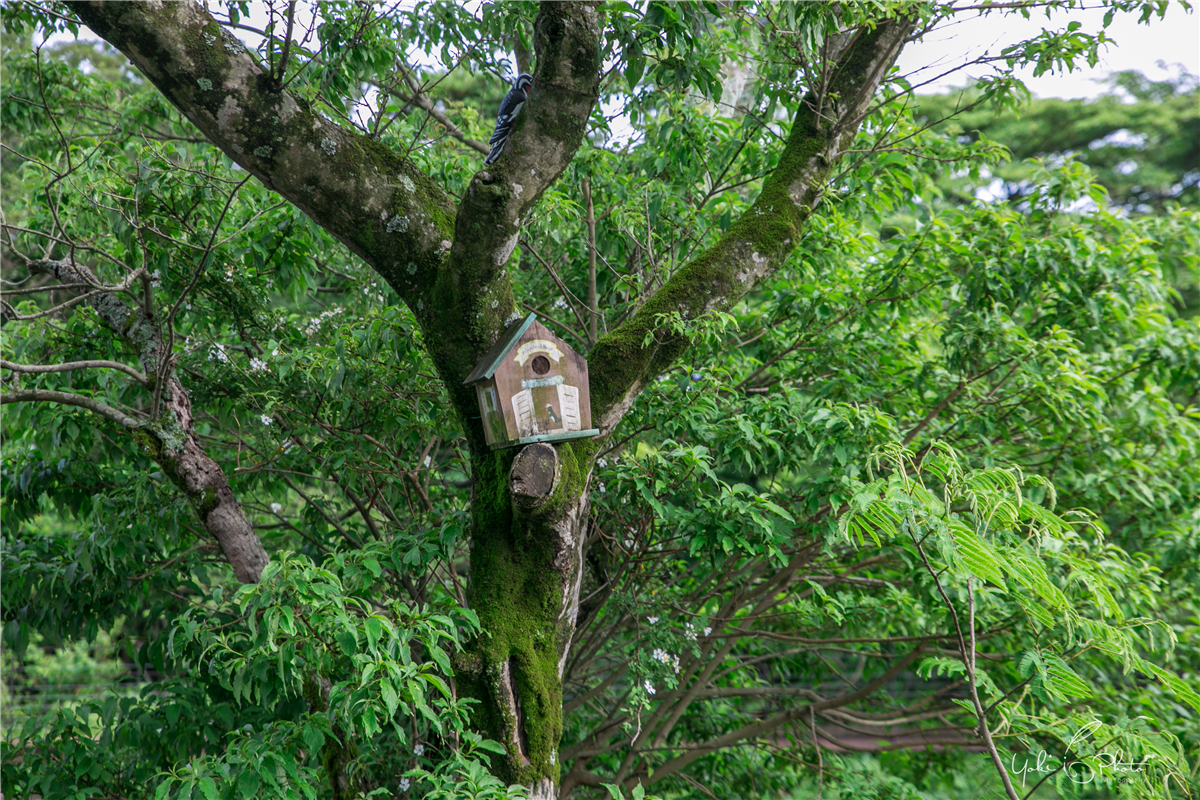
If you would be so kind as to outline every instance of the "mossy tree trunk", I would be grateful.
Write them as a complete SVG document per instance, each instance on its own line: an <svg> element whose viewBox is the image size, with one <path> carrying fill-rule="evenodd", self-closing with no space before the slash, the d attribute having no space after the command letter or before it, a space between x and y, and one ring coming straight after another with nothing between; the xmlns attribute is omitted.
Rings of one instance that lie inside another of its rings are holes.
<svg viewBox="0 0 1200 800"><path fill-rule="evenodd" d="M562 727L562 674L575 624L589 502L588 487L598 441L575 441L529 451L487 449L473 392L461 382L511 320L519 317L507 269L524 217L568 166L581 144L599 89L603 24L596 3L542 3L534 28L534 84L504 154L496 164L476 174L458 203L409 159L310 110L281 86L245 48L196 3L108 3L75 1L66 4L93 30L125 54L208 138L247 171L301 209L385 277L414 313L467 436L473 471L471 582L469 601L486 631L458 661L462 688L481 701L480 726L508 749L499 773L531 787L535 797L549 798L558 790L557 746ZM792 253L834 167L871 107L876 90L914 28L909 20L895 17L836 38L828 85L801 103L779 162L754 205L715 245L679 270L631 319L598 341L589 356L593 417L603 439L613 432L643 387L682 356L688 342L664 329L660 314L679 313L692 320L709 310L730 308L761 279L779 268ZM551 483L533 488L517 459L551 465Z"/></svg>

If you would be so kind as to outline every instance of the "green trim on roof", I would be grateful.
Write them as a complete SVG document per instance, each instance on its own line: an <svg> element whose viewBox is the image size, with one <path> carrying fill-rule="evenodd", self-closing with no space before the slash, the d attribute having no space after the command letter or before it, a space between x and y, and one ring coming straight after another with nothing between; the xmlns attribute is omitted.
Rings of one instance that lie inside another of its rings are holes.
<svg viewBox="0 0 1200 800"><path fill-rule="evenodd" d="M521 324L510 326L480 361L463 382L463 385L468 386L491 378L509 351L533 323L536 319L536 313L531 312Z"/></svg>
<svg viewBox="0 0 1200 800"><path fill-rule="evenodd" d="M500 449L539 442L545 442L560 441L594 437L601 433L597 428L586 430L526 437L493 444L491 449Z"/></svg>

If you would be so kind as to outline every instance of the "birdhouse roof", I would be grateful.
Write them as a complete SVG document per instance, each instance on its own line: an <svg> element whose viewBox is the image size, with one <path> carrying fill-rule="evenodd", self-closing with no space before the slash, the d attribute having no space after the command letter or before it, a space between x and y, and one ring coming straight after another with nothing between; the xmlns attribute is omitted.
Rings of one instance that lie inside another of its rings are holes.
<svg viewBox="0 0 1200 800"><path fill-rule="evenodd" d="M464 381L463 385L471 385L480 381L490 379L501 364L508 353L523 335L536 320L536 314L531 312L523 321L518 324L510 325L489 351L478 363Z"/></svg>

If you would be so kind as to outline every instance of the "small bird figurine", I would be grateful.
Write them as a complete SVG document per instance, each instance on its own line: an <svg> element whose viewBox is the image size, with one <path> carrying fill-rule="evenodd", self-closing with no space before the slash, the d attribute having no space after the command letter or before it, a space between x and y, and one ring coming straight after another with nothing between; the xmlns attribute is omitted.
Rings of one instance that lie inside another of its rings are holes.
<svg viewBox="0 0 1200 800"><path fill-rule="evenodd" d="M561 423L561 419L558 417L553 408L549 403L546 407L549 419L554 423Z"/></svg>
<svg viewBox="0 0 1200 800"><path fill-rule="evenodd" d="M503 151L513 125L527 98L526 90L532 85L532 75L523 72L517 78L513 87L506 95L502 101L498 114L494 132L489 142L492 147L484 162L485 166L490 165L499 158Z"/></svg>

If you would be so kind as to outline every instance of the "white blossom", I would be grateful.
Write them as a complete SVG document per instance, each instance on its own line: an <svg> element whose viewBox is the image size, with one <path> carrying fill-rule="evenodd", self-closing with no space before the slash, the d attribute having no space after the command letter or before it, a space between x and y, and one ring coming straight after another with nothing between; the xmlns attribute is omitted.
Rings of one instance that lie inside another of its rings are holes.
<svg viewBox="0 0 1200 800"><path fill-rule="evenodd" d="M710 627L706 627L703 632L703 636L707 637L711 634L712 630L712 628Z"/></svg>
<svg viewBox="0 0 1200 800"><path fill-rule="evenodd" d="M666 665L672 666L677 675L680 671L679 656L670 654L661 649L655 649L652 654L653 659L661 662Z"/></svg>
<svg viewBox="0 0 1200 800"><path fill-rule="evenodd" d="M407 792L412 784L408 778L401 778L399 782L399 788L401 792Z"/></svg>
<svg viewBox="0 0 1200 800"><path fill-rule="evenodd" d="M271 353L272 357L277 357L279 353L279 348L274 348Z"/></svg>
<svg viewBox="0 0 1200 800"><path fill-rule="evenodd" d="M648 622L651 624L655 624L658 622L659 618L655 616L651 616L653 617L648 617Z"/></svg>
<svg viewBox="0 0 1200 800"><path fill-rule="evenodd" d="M266 363L260 359L255 357L250 360L250 369L253 371L264 371L267 367Z"/></svg>
<svg viewBox="0 0 1200 800"><path fill-rule="evenodd" d="M263 425L267 426L271 426L273 423L273 419L269 415L263 414L260 418Z"/></svg>
<svg viewBox="0 0 1200 800"><path fill-rule="evenodd" d="M311 336L318 332L324 322L337 315L343 312L343 308L336 307L323 312L317 317L309 321L308 325L305 330L306 336Z"/></svg>
<svg viewBox="0 0 1200 800"><path fill-rule="evenodd" d="M649 695L653 695L657 692L655 688L649 679L644 680L644 687L646 691Z"/></svg>
<svg viewBox="0 0 1200 800"><path fill-rule="evenodd" d="M270 503L270 506L272 513L278 514L283 508L281 504L276 502Z"/></svg>
<svg viewBox="0 0 1200 800"><path fill-rule="evenodd" d="M568 308L568 305L564 298L560 296L556 300L553 305L554 308L559 309L564 309Z"/></svg>
<svg viewBox="0 0 1200 800"><path fill-rule="evenodd" d="M689 640L694 642L697 638L697 632L695 626L691 623L685 623L685 637Z"/></svg>
<svg viewBox="0 0 1200 800"><path fill-rule="evenodd" d="M414 756L421 757L424 753L424 744L415 744L413 750Z"/></svg>
<svg viewBox="0 0 1200 800"><path fill-rule="evenodd" d="M431 456L427 456L424 458L423 465L426 468L430 467L431 463Z"/></svg>
<svg viewBox="0 0 1200 800"><path fill-rule="evenodd" d="M225 351L224 345L220 343L215 343L210 347L208 359L209 361L216 360L220 362L228 362L229 358Z"/></svg>

